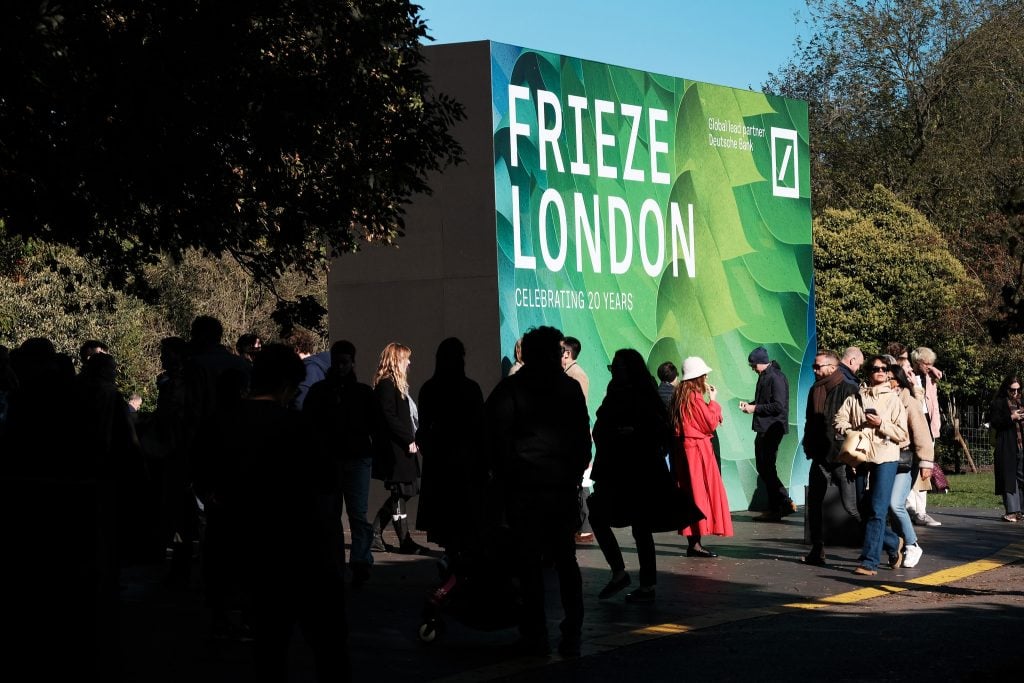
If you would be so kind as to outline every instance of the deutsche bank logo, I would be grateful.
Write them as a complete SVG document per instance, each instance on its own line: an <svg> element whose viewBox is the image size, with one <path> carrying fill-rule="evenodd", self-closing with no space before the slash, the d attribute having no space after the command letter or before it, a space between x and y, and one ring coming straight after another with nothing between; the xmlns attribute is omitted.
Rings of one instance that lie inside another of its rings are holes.
<svg viewBox="0 0 1024 683"><path fill-rule="evenodd" d="M771 127L770 131L772 176L772 191L774 196L793 198L799 198L798 151L798 139L796 130Z"/></svg>

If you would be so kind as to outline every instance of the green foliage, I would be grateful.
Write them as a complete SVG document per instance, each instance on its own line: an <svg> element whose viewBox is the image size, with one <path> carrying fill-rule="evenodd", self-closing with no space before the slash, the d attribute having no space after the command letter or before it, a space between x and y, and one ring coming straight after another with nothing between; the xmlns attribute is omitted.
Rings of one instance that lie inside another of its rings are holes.
<svg viewBox="0 0 1024 683"><path fill-rule="evenodd" d="M808 0L811 39L798 45L796 56L765 84L768 90L809 101L813 193L818 207L851 207L877 183L893 189L944 227L947 219L964 216L963 210L994 208L992 175L998 174L982 151L1020 147L1019 131L1021 86L1019 36L1024 25L1021 3L1004 0L868 0L852 3L835 0Z"/></svg>
<svg viewBox="0 0 1024 683"><path fill-rule="evenodd" d="M427 35L417 7L406 0L255 0L239 3L193 0L87 0L66 8L52 1L0 4L0 131L0 215L12 233L69 246L97 263L115 284L124 286L166 255L179 261L190 248L236 258L257 281L269 284L292 266L307 274L323 271L331 256L356 249L362 240L389 242L401 233L403 207L415 193L428 192L427 174L457 160L461 150L447 130L462 114L461 105L430 91L418 45Z"/></svg>
<svg viewBox="0 0 1024 683"><path fill-rule="evenodd" d="M179 265L167 259L145 270L156 305L107 285L100 268L65 246L31 241L27 243L4 234L0 224L0 264L15 263L0 273L0 343L13 349L29 337L48 337L59 350L77 359L78 346L87 338L105 341L119 362L119 385L124 394L139 393L149 406L155 398L154 378L159 371L159 340L166 336L188 337L191 321L196 315L205 314L219 318L225 326L225 343L230 346L243 333L254 331L269 340L284 334L275 320L277 295L296 300L309 299L322 308L327 298L324 283L291 270L272 283L273 288L257 284L234 260L205 257L193 249L185 253ZM316 330L324 347L326 338L323 330Z"/></svg>
<svg viewBox="0 0 1024 683"><path fill-rule="evenodd" d="M972 392L976 380L969 371L976 352L971 342L980 327L980 320L966 327L962 324L966 313L974 309L982 298L982 287L950 252L941 234L921 213L899 201L892 192L877 186L865 200L864 209L828 210L814 221L814 257L816 281L818 334L821 346L840 349L855 343L867 352L877 352L890 339L913 346L924 345L932 348L942 357L942 367L950 372L955 388Z"/></svg>
<svg viewBox="0 0 1024 683"><path fill-rule="evenodd" d="M940 350L942 368L953 362L964 367L955 380L959 390L984 399L1008 370L1022 367L1024 324L1024 180L1024 58L1020 36L1024 34L1024 4L1017 0L868 0L852 3L835 0L808 0L810 39L798 45L794 57L765 86L768 90L809 101L812 191L816 209L824 224L837 220L826 215L835 208L870 212L876 185L888 187L904 202L922 212L947 240L943 245L983 287L983 296L971 298L971 305L947 308L944 318L928 317L896 337L874 306L878 282L863 282L857 272L818 272L819 283L829 280L831 289L818 289L819 327L826 339L847 339L847 331L831 332L830 325L848 325L849 317L861 319L857 340L871 348L890 337ZM832 252L836 245L826 242L818 251ZM829 299L833 292L842 292L842 299ZM950 283L936 281L939 289Z"/></svg>
<svg viewBox="0 0 1024 683"><path fill-rule="evenodd" d="M99 339L108 344L118 361L121 388L127 393L137 392L144 396L152 392L148 384L159 370L158 349L159 334L154 327L151 314L141 300L118 291L105 284L102 271L67 247L31 242L24 245L24 256L17 271L0 276L0 343L13 348L29 337L48 337L59 350L77 359L79 344L88 339Z"/></svg>
<svg viewBox="0 0 1024 683"><path fill-rule="evenodd" d="M192 320L198 315L210 315L219 319L224 326L226 343L231 344L242 334L254 332L267 339L286 336L291 330L278 322L277 309L279 297L289 301L305 301L322 311L326 305L326 278L313 278L291 269L269 285L259 283L232 259L215 259L190 249L177 264L168 258L146 269L144 277L157 302L153 311L163 322L169 333L187 338ZM326 330L315 327L314 332L326 341Z"/></svg>

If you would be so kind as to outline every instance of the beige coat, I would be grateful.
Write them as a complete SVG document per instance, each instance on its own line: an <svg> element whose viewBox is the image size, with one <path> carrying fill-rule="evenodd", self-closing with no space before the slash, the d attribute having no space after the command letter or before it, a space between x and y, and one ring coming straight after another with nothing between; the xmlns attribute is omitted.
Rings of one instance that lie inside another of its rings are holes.
<svg viewBox="0 0 1024 683"><path fill-rule="evenodd" d="M921 407L921 403L916 396L906 389L900 389L900 396L908 416L909 437L907 442L899 444L901 449L906 447L912 443L916 457L920 463L926 463L929 468L934 461L934 443L929 423ZM913 486L913 490L931 490L931 480L922 480L919 474Z"/></svg>
<svg viewBox="0 0 1024 683"><path fill-rule="evenodd" d="M834 426L838 435L843 436L851 429L859 429L873 433L874 458L870 462L877 463L893 462L899 460L900 444L909 442L907 411L899 396L895 394L887 384L868 388L863 386L858 394L848 397L834 417ZM871 428L867 423L864 409L874 408L882 420L878 428Z"/></svg>

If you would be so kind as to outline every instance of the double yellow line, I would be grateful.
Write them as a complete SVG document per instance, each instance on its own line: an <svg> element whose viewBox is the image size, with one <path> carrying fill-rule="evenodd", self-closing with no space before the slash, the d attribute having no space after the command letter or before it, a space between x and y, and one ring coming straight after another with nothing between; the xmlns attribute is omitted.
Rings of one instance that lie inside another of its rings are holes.
<svg viewBox="0 0 1024 683"><path fill-rule="evenodd" d="M724 610L697 617L689 625L670 623L657 624L592 639L584 642L584 656L663 637L701 630L724 624L768 616L790 613L794 610L814 610L849 604L910 590L916 586L938 586L952 583L1024 559L1024 541L1008 545L992 556L908 580L899 585L881 584L816 599L809 602L796 602L770 607ZM445 681L464 683L473 683L519 672L556 661L526 658L502 663L449 677Z"/></svg>

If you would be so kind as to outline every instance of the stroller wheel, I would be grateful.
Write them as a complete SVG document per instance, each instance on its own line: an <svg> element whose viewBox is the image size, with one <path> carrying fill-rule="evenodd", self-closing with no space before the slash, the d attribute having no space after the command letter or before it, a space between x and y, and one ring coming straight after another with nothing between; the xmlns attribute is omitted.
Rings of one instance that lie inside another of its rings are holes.
<svg viewBox="0 0 1024 683"><path fill-rule="evenodd" d="M420 625L417 635L420 642L426 644L432 644L443 629L440 624L440 622L432 621L426 621Z"/></svg>

